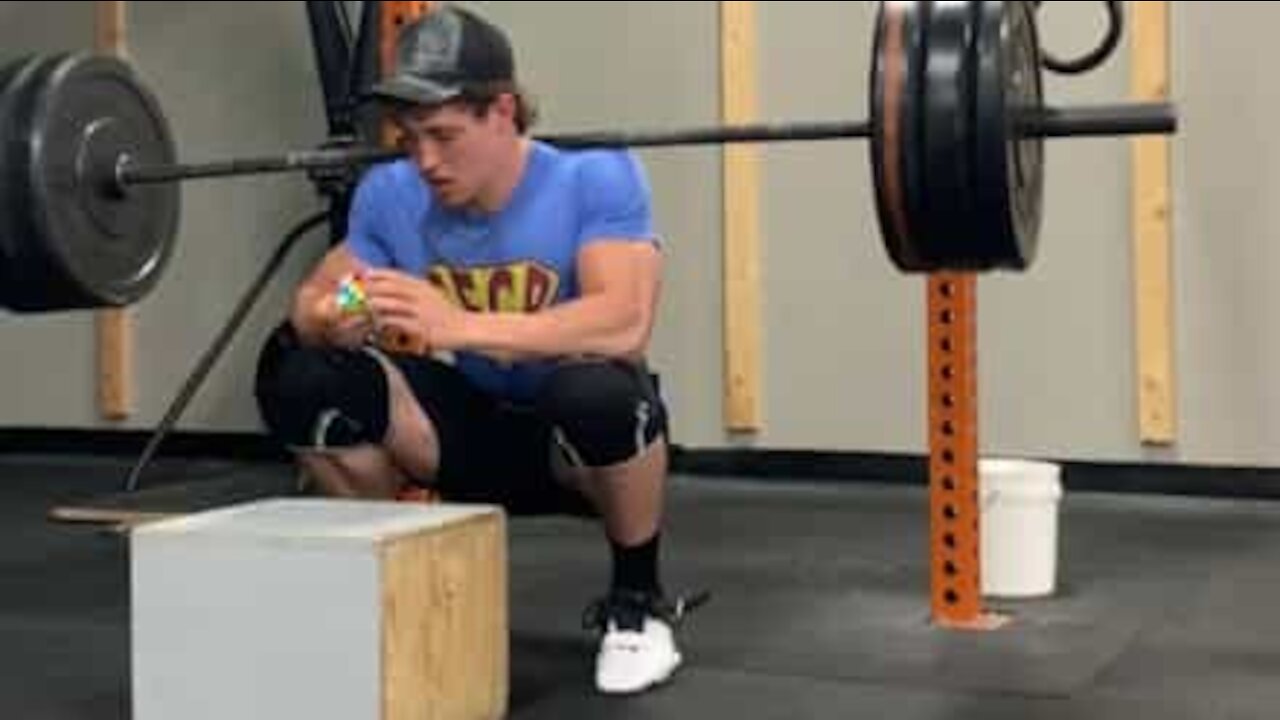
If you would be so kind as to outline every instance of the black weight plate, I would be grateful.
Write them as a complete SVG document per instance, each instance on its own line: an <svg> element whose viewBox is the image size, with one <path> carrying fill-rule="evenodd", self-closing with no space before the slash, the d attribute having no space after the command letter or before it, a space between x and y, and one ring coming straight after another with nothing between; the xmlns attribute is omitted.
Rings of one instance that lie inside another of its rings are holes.
<svg viewBox="0 0 1280 720"><path fill-rule="evenodd" d="M977 132L975 163L979 214L988 251L985 265L991 269L1027 270L1035 258L1042 213L1044 162L1042 137L1022 137L1017 131L1018 117L1043 111L1043 91L1040 46L1034 22L1034 8L1030 2L983 2L978 41L978 66L975 114Z"/></svg>
<svg viewBox="0 0 1280 720"><path fill-rule="evenodd" d="M918 266L919 258L908 241L910 234L906 221L905 199L901 185L901 103L905 86L902 63L902 11L890 3L880 2L874 25L868 101L871 125L869 148L877 216L883 244L892 262L902 271Z"/></svg>
<svg viewBox="0 0 1280 720"><path fill-rule="evenodd" d="M29 233L29 224L26 216L25 141L29 133L30 108L29 97L33 81L37 78L42 65L48 58L36 54L9 61L0 71L0 306L10 307L12 297L16 303L19 294L18 279L26 275L19 254L22 244L18 240Z"/></svg>
<svg viewBox="0 0 1280 720"><path fill-rule="evenodd" d="M911 241L922 258L919 270L927 273L935 268L928 256L923 218L926 212L925 183L927 152L924 145L923 128L927 102L924 72L927 55L929 51L928 20L934 2L905 2L904 32L905 36L905 71L906 90L904 94L902 118L903 149L902 153L904 185L908 222L912 230Z"/></svg>
<svg viewBox="0 0 1280 720"><path fill-rule="evenodd" d="M975 203L971 170L973 141L972 114L974 72L973 61L978 3L972 2L932 3L927 23L928 49L924 65L924 97L921 136L924 150L923 197L924 212L916 222L924 238L925 256L935 270L966 270L981 267L981 240L974 218Z"/></svg>
<svg viewBox="0 0 1280 720"><path fill-rule="evenodd" d="M1009 61L1011 72L1006 96L1009 102L1006 113L1007 123L1012 130L1006 144L1014 158L1010 165L1011 203L1014 235L1018 243L1018 258L1013 267L1020 269L1028 268L1036 257L1043 214L1044 160L1043 138L1024 136L1016 131L1022 118L1030 114L1040 115L1044 108L1042 69L1042 50L1036 25L1036 11L1031 2L1016 2L1010 10L1010 28L1005 34L1006 56L1014 58Z"/></svg>
<svg viewBox="0 0 1280 720"><path fill-rule="evenodd" d="M113 183L115 165L123 155L144 165L175 163L176 154L169 128L157 102L128 65L118 58L84 53L61 54L40 81L33 95L26 180L32 233L21 239L28 244L22 254L41 266L41 286L25 293L19 310L38 311L81 309L128 305L144 297L158 281L170 256L178 221L179 197L175 184L158 184L119 190Z"/></svg>
<svg viewBox="0 0 1280 720"><path fill-rule="evenodd" d="M920 20L924 3L914 2L879 3L873 39L869 100L871 119L870 153L878 222L884 246L893 264L902 272L921 272L929 269L923 254L915 221L922 209L919 188L922 156L918 133L923 84L921 69L925 50L924 23Z"/></svg>

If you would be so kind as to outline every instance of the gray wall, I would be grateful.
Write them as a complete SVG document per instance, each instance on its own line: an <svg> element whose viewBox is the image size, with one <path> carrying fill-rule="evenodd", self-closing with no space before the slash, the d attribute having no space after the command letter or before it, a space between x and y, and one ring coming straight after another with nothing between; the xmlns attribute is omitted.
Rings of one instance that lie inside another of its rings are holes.
<svg viewBox="0 0 1280 720"><path fill-rule="evenodd" d="M983 451L1078 459L1280 466L1280 378L1280 334L1270 310L1280 299L1272 281L1280 208L1268 197L1279 187L1280 147L1266 120L1280 110L1263 73L1280 7L1180 1L1174 4L1174 86L1183 124L1175 145L1175 342L1180 441L1172 449L1148 450L1138 442L1134 380L1128 144L1122 140L1063 140L1050 145L1045 222L1038 265L1028 274L988 276L979 281L981 436ZM655 185L657 214L670 243L669 275L654 355L674 404L676 440L688 445L906 452L925 450L924 280L895 274L878 244L864 142L833 142L767 147L764 181L764 432L745 440L723 434L721 410L719 155L714 147L642 152ZM717 3L475 3L515 33L526 78L543 103L543 130L715 122L717 115ZM324 134L302 3L259 2L221 10L208 3L130 3L130 52L167 109L187 158L312 144ZM143 428L157 421L165 404L282 231L316 203L300 176L186 183L179 253L157 292L137 307L137 413L125 426ZM871 3L761 2L761 99L765 120L844 118L864 115ZM95 409L92 324L85 316L0 316L0 349L9 371L0 377L0 426L100 427ZM189 430L256 430L249 383L255 347L283 304L286 289L320 248L319 236L294 261L203 390L182 425ZM0 44L7 51L86 45L91 37L91 3L0 3ZM1129 66L1123 53L1091 76L1047 79L1053 102L1109 102L1126 96ZM1094 3L1055 3L1041 30L1048 44L1063 54L1086 47L1099 33L1101 14Z"/></svg>

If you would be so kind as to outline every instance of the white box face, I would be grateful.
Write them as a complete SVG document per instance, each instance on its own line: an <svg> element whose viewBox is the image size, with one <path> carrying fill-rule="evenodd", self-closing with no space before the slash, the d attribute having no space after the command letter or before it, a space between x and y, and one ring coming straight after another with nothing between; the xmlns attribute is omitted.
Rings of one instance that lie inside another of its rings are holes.
<svg viewBox="0 0 1280 720"><path fill-rule="evenodd" d="M419 505L324 499L282 499L252 503L136 527L131 537L132 720L285 720L376 720L381 717L384 683L382 661L384 586L381 550L401 538L494 512L494 508Z"/></svg>
<svg viewBox="0 0 1280 720"><path fill-rule="evenodd" d="M380 613L378 571L373 548L326 548L320 551L298 546L241 543L203 538L171 538L161 543L138 542L133 552L132 639L134 720L256 718L377 719L380 696Z"/></svg>
<svg viewBox="0 0 1280 720"><path fill-rule="evenodd" d="M372 542L311 542L284 534L239 535L232 527L219 532L140 532L134 537L131 555L132 595L133 720L274 719L285 718L373 720L380 715L381 602L377 546Z"/></svg>

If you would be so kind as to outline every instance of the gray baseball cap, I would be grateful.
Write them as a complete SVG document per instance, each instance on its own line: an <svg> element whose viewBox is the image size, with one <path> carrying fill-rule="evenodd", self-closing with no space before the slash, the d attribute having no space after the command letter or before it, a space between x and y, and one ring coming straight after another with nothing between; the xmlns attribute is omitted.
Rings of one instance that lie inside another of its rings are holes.
<svg viewBox="0 0 1280 720"><path fill-rule="evenodd" d="M515 81L514 55L509 40L503 31L474 13L451 4L444 4L399 30L393 73L370 90L372 98L385 101L431 105L457 98L468 85L500 81Z"/></svg>

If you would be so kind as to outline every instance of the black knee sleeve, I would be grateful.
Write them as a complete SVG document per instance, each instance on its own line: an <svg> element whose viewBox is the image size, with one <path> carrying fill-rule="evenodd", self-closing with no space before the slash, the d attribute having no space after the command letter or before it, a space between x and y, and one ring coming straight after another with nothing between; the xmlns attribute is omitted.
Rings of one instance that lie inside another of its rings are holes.
<svg viewBox="0 0 1280 720"><path fill-rule="evenodd" d="M644 368L623 362L591 361L563 365L550 375L539 397L539 413L553 425L556 439L572 463L579 466L596 467L610 466L634 458L667 430L667 416L655 380Z"/></svg>
<svg viewBox="0 0 1280 720"><path fill-rule="evenodd" d="M386 375L377 358L369 352L310 347L301 344L291 326L284 324L270 336L259 356L255 385L255 395L262 420L273 435L288 447L296 449L314 449L349 446L381 441L389 423L389 394Z"/></svg>

